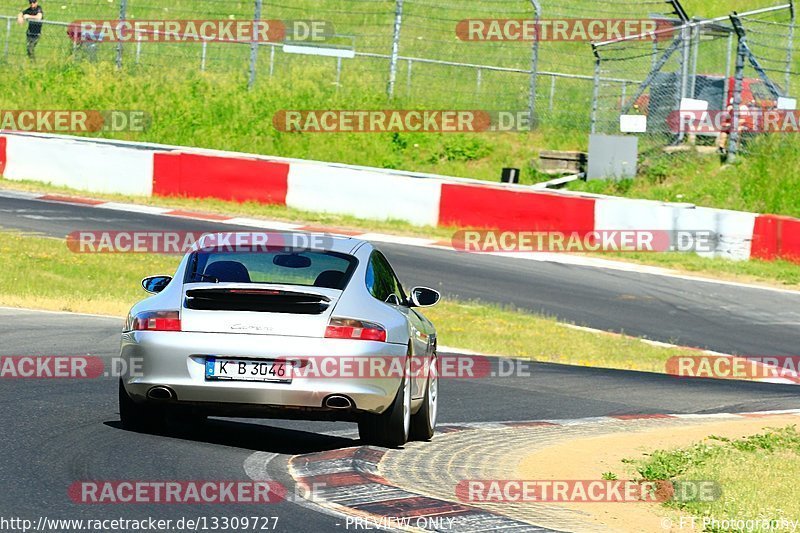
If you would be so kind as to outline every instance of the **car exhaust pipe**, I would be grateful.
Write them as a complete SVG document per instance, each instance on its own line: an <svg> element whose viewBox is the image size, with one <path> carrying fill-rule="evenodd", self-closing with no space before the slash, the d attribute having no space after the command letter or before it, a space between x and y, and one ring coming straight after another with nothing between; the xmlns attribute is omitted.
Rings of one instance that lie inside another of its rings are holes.
<svg viewBox="0 0 800 533"><path fill-rule="evenodd" d="M149 399L162 401L171 400L177 398L173 390L167 387L163 386L154 386L147 392L147 396Z"/></svg>
<svg viewBox="0 0 800 533"><path fill-rule="evenodd" d="M325 407L336 409L350 409L354 407L354 403L349 397L341 395L332 395L327 397L324 403Z"/></svg>

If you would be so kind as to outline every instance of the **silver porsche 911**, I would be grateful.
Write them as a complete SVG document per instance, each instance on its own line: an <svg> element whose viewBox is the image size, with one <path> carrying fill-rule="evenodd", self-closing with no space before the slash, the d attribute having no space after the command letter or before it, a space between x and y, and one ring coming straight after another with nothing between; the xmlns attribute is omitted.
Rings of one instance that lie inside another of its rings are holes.
<svg viewBox="0 0 800 533"><path fill-rule="evenodd" d="M144 289L153 294L132 307L122 336L121 355L130 371L120 380L119 395L121 423L127 429L146 430L161 422L166 413L177 414L196 425L211 416L357 421L362 442L392 447L433 437L437 419L438 381L435 327L417 309L436 304L440 293L420 286L406 293L385 256L366 241L345 237L305 233L277 234L220 234L204 236L183 258L174 276L152 276L141 281Z"/></svg>

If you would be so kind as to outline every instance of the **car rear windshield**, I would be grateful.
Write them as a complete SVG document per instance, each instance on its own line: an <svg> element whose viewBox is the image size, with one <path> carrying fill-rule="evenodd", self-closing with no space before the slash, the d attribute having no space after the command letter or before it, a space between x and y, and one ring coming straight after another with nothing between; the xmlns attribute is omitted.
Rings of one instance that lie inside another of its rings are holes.
<svg viewBox="0 0 800 533"><path fill-rule="evenodd" d="M271 250L264 249L254 250L219 251L213 250L198 250L191 255L188 265L185 283L249 283L286 284L329 288L343 290L346 286L358 261L350 255L327 251L293 250L289 249Z"/></svg>

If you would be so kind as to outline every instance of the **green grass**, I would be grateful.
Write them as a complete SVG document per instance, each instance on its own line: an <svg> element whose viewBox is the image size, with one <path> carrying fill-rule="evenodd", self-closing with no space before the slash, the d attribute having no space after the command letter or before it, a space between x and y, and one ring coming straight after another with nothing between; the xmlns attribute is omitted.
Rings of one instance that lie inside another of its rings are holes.
<svg viewBox="0 0 800 533"><path fill-rule="evenodd" d="M800 166L793 163L800 160L800 139L790 134L763 135L751 141L747 148L747 154L738 164L721 167L717 156L684 153L679 156L664 153L651 158L642 165L640 176L635 179L616 182L598 180L573 184L571 188L590 192L664 201L690 202L698 205L718 207L762 213L774 213L800 217Z"/></svg>
<svg viewBox="0 0 800 533"><path fill-rule="evenodd" d="M478 302L447 301L423 312L436 324L439 335L439 342L444 345L473 350L485 353L506 355L564 364L664 373L666 360L673 356L693 354L692 350L681 350L651 346L634 337L599 334L565 327L554 319L509 308L503 308Z"/></svg>
<svg viewBox="0 0 800 533"><path fill-rule="evenodd" d="M796 520L800 515L800 503L796 491L796 481L800 472L800 435L795 426L769 429L763 433L735 439L710 436L706 441L682 449L653 451L645 460L630 460L640 477L647 480L670 480L675 481L706 480L717 481L721 490L721 496L714 501L668 501L665 505L685 511L698 517L707 517L716 519L773 520L787 519ZM705 531L723 531L723 529L709 528ZM764 527L753 531L768 531Z"/></svg>
<svg viewBox="0 0 800 533"><path fill-rule="evenodd" d="M132 305L146 295L141 288L139 280L149 275L174 273L180 257L151 254L77 254L69 251L63 240L6 232L0 242L0 253L4 267L0 272L0 305L125 316ZM690 354L695 352L651 346L635 338L598 334L570 329L549 318L520 311L473 302L445 301L425 312L437 326L440 344L485 353L492 353L569 364L659 372L664 372L666 360L670 357Z"/></svg>
<svg viewBox="0 0 800 533"><path fill-rule="evenodd" d="M507 166L527 168L521 177L524 183L538 182L527 163L538 154L538 147L571 147L575 142L575 131L561 132L556 125L527 133L287 133L276 130L272 123L272 114L284 109L380 109L388 107L384 95L371 90L366 82L355 82L337 91L319 83L312 75L307 78L299 77L288 87L283 80L266 80L254 91L246 91L246 79L242 73L226 77L221 74L190 72L173 81L152 79L126 71L118 72L108 63L53 66L47 69L0 67L4 80L0 103L1 109L125 109L146 111L152 119L148 131L103 134L113 138L274 155L425 172L498 181L501 168ZM414 101L396 101L390 107L425 107ZM59 87L59 91L43 91L40 87ZM438 109L454 108L443 103Z"/></svg>

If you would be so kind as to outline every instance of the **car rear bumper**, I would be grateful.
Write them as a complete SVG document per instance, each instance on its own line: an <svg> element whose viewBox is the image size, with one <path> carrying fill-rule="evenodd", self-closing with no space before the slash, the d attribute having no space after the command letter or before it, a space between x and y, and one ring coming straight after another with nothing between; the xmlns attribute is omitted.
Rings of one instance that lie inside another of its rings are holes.
<svg viewBox="0 0 800 533"><path fill-rule="evenodd" d="M224 381L206 380L205 361L208 356L266 360L278 358L299 359L324 356L328 359L383 356L403 357L407 352L407 346L369 341L264 335L181 332L136 332L123 333L121 351L128 372L121 377L126 390L135 402L148 401L148 392L154 387L166 387L175 393L170 402L202 407L206 405L213 412L225 411L227 405L231 412L247 412L251 416L257 415L258 408L263 405L265 416L274 416L276 411L304 411L312 418L317 411L321 417L339 409L326 408L323 401L331 395L344 395L351 399L355 407L349 412L382 413L390 406L400 385L401 376L379 377L335 373L294 378L291 383Z"/></svg>

